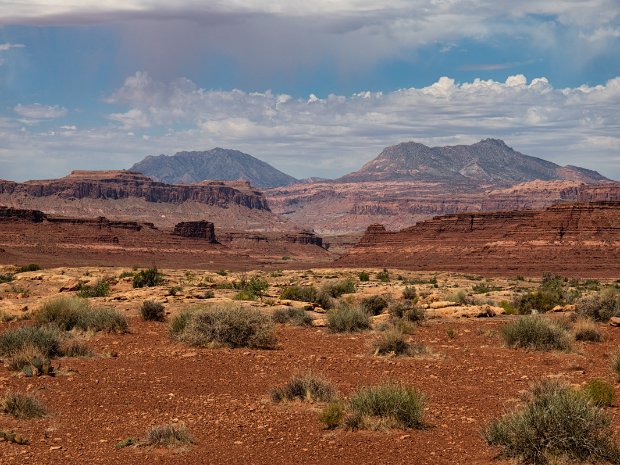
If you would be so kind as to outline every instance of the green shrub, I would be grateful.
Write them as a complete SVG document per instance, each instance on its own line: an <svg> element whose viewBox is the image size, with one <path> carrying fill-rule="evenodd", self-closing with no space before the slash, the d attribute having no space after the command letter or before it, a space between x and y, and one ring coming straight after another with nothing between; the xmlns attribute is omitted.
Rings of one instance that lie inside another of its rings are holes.
<svg viewBox="0 0 620 465"><path fill-rule="evenodd" d="M142 303L140 310L141 316L143 320L148 321L156 321L161 322L165 321L165 309L162 303L153 301L147 300Z"/></svg>
<svg viewBox="0 0 620 465"><path fill-rule="evenodd" d="M30 345L26 345L21 349L9 356L7 360L8 369L12 371L22 371L27 377L44 375L55 376L55 370L51 363L50 357L45 354L37 347Z"/></svg>
<svg viewBox="0 0 620 465"><path fill-rule="evenodd" d="M35 312L34 317L36 323L40 325L50 324L54 325L63 330L68 330L76 329L84 331L97 331L118 332L122 333L128 331L128 325L125 317L117 311L101 307L91 307L87 300L77 297L59 297L46 302Z"/></svg>
<svg viewBox="0 0 620 465"><path fill-rule="evenodd" d="M243 290L239 292L233 297L233 300L244 301L252 301L257 299L257 295L253 293L249 290Z"/></svg>
<svg viewBox="0 0 620 465"><path fill-rule="evenodd" d="M192 318L193 310L183 310L177 315L173 318L170 324L170 331L173 337L178 338L183 334Z"/></svg>
<svg viewBox="0 0 620 465"><path fill-rule="evenodd" d="M0 274L0 284L5 283L12 282L14 279L14 275L12 274L9 273L5 274Z"/></svg>
<svg viewBox="0 0 620 465"><path fill-rule="evenodd" d="M104 278L97 281L94 285L90 286L80 283L78 290L78 296L83 298L102 297L108 296L110 293L110 284L108 280Z"/></svg>
<svg viewBox="0 0 620 465"><path fill-rule="evenodd" d="M157 267L153 267L148 269L140 271L134 274L133 283L133 288L154 287L160 285L164 283L164 275L158 271Z"/></svg>
<svg viewBox="0 0 620 465"><path fill-rule="evenodd" d="M17 273L29 272L41 270L41 267L37 264L27 264L18 268Z"/></svg>
<svg viewBox="0 0 620 465"><path fill-rule="evenodd" d="M317 298L318 293L317 289L313 286L290 286L286 287L282 290L280 298L282 299L299 301L308 302L314 302Z"/></svg>
<svg viewBox="0 0 620 465"><path fill-rule="evenodd" d="M61 343L61 334L53 328L37 327L21 327L14 329L8 330L0 334L0 356L11 357L27 349L35 349L44 357L52 357L61 355L60 347Z"/></svg>
<svg viewBox="0 0 620 465"><path fill-rule="evenodd" d="M329 310L327 313L328 328L333 332L354 332L366 330L370 328L370 319L368 313L358 307L351 306L345 303L341 303L337 308Z"/></svg>
<svg viewBox="0 0 620 465"><path fill-rule="evenodd" d="M262 348L272 348L275 344L274 324L271 318L257 310L234 306L219 305L207 310L199 310L180 315L173 321L173 333L177 338L194 346L205 347L227 346L233 348L239 347Z"/></svg>
<svg viewBox="0 0 620 465"><path fill-rule="evenodd" d="M418 296L415 287L411 287L407 286L408 287L405 287L402 294L402 298L406 300L416 300Z"/></svg>
<svg viewBox="0 0 620 465"><path fill-rule="evenodd" d="M381 313L388 305L387 301L384 297L380 296L369 296L369 297L362 299L360 305L362 309L371 315L377 315Z"/></svg>
<svg viewBox="0 0 620 465"><path fill-rule="evenodd" d="M173 448L193 444L195 441L184 425L179 425L167 424L169 425L156 426L152 427L147 433L144 443L147 445L157 447L166 447Z"/></svg>
<svg viewBox="0 0 620 465"><path fill-rule="evenodd" d="M390 305L388 309L393 318L400 319L411 322L419 322L423 321L426 317L426 312L424 308L412 304L410 300L405 302L395 302Z"/></svg>
<svg viewBox="0 0 620 465"><path fill-rule="evenodd" d="M258 297L262 296L269 286L266 280L259 276L254 276L249 279L244 275L240 279L240 280L233 283L233 288L242 291L237 295L245 297L236 299L238 300L254 300Z"/></svg>
<svg viewBox="0 0 620 465"><path fill-rule="evenodd" d="M271 391L271 398L273 402L291 401L296 399L311 402L330 402L335 399L337 395L336 390L330 382L321 377L309 373L302 375L295 375L292 379L282 386L275 388Z"/></svg>
<svg viewBox="0 0 620 465"><path fill-rule="evenodd" d="M594 405L583 395L569 386L556 380L543 380L532 387L521 408L492 421L483 432L488 445L501 447L501 458L515 458L526 464L546 464L558 459L567 459L577 461L610 461L617 464L620 460L620 450L613 436L611 421L604 411Z"/></svg>
<svg viewBox="0 0 620 465"><path fill-rule="evenodd" d="M1 401L1 408L4 413L22 419L28 419L42 417L45 415L46 411L40 400L29 394L14 392L8 392Z"/></svg>
<svg viewBox="0 0 620 465"><path fill-rule="evenodd" d="M387 283L388 282L390 281L390 277L389 272L385 267L381 272L378 272L376 276L378 281Z"/></svg>
<svg viewBox="0 0 620 465"><path fill-rule="evenodd" d="M525 348L539 350L568 350L570 347L570 339L567 331L539 315L534 315L530 316L524 316L513 322L508 324L502 328L502 335L505 342L509 347L518 348Z"/></svg>
<svg viewBox="0 0 620 465"><path fill-rule="evenodd" d="M387 383L375 386L365 387L353 393L349 401L349 405L352 416L362 420L355 422L357 427L382 427L419 428L423 427L422 417L425 403L425 396L414 387L401 384Z"/></svg>
<svg viewBox="0 0 620 465"><path fill-rule="evenodd" d="M601 342L603 338L601 333L597 327L596 324L589 320L578 320L575 324L573 328L574 334L577 341L597 342Z"/></svg>
<svg viewBox="0 0 620 465"><path fill-rule="evenodd" d="M334 429L338 427L342 421L344 414L344 405L340 402L329 402L319 414L319 419L323 424L325 428L329 430Z"/></svg>
<svg viewBox="0 0 620 465"><path fill-rule="evenodd" d="M354 280L343 280L335 282L326 284L322 287L322 291L328 295L333 298L338 298L345 294L350 294L356 292L356 286Z"/></svg>
<svg viewBox="0 0 620 465"><path fill-rule="evenodd" d="M579 299L575 305L575 310L577 314L591 319L595 321L606 322L612 317L620 313L620 294L616 289L609 288L600 293Z"/></svg>
<svg viewBox="0 0 620 465"><path fill-rule="evenodd" d="M613 386L605 381L600 379L592 379L582 388L581 392L591 401L597 406L602 407L607 407L612 405L615 395Z"/></svg>
<svg viewBox="0 0 620 465"><path fill-rule="evenodd" d="M368 273L364 271L361 272L357 274L360 281L361 282L368 282L370 279L370 277Z"/></svg>
<svg viewBox="0 0 620 465"><path fill-rule="evenodd" d="M472 298L468 296L466 292L464 290L460 290L456 293L448 296L447 300L457 303L461 305L469 305L474 303Z"/></svg>
<svg viewBox="0 0 620 465"><path fill-rule="evenodd" d="M426 352L425 346L419 344L413 345L407 342L404 333L396 328L390 328L380 334L379 338L373 343L373 353L376 355L400 355L409 356L418 355Z"/></svg>
<svg viewBox="0 0 620 465"><path fill-rule="evenodd" d="M124 271L119 274L119 279L127 278L129 277L133 278L135 275L135 273L131 271Z"/></svg>
<svg viewBox="0 0 620 465"><path fill-rule="evenodd" d="M278 309L274 312L273 317L274 322L282 324L287 323L291 324L295 326L312 326L312 318L304 310L300 308L291 307L287 307L283 309Z"/></svg>

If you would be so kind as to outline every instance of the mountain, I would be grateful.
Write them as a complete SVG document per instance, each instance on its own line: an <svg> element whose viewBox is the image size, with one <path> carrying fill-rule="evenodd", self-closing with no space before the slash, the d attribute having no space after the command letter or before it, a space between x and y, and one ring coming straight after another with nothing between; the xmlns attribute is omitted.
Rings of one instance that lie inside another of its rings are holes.
<svg viewBox="0 0 620 465"><path fill-rule="evenodd" d="M338 181L345 182L386 181L405 180L435 182L491 184L497 186L507 186L535 180L567 180L591 183L608 180L597 172L573 166L561 166L545 160L520 153L505 144L502 140L486 139L474 144L439 147L429 147L419 143L407 142L385 148L377 157L364 165L360 170L341 177Z"/></svg>
<svg viewBox="0 0 620 465"><path fill-rule="evenodd" d="M250 155L234 150L218 148L207 151L183 151L171 156L164 155L154 156L149 156L131 167L129 171L140 172L158 181L170 184L190 184L206 180L242 180L250 182L254 187L278 187L296 183L296 179L276 169L270 165Z"/></svg>

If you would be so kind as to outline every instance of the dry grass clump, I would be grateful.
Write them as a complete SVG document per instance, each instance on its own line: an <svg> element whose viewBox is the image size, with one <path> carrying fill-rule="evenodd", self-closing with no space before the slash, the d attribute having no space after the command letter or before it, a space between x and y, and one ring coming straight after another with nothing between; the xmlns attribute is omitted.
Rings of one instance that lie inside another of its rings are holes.
<svg viewBox="0 0 620 465"><path fill-rule="evenodd" d="M345 294L351 294L356 292L356 285L353 280L347 279L349 280L342 280L334 282L328 283L322 286L321 291L333 298L338 298Z"/></svg>
<svg viewBox="0 0 620 465"><path fill-rule="evenodd" d="M0 334L0 356L9 357L15 356L26 351L36 352L44 357L52 357L61 355L61 350L60 348L62 337L61 333L55 328L43 327L37 327L27 326L5 331Z"/></svg>
<svg viewBox="0 0 620 465"><path fill-rule="evenodd" d="M426 318L426 314L425 309L419 306L415 305L410 301L403 302L395 302L390 305L388 309L389 312L393 318L417 323L422 321Z"/></svg>
<svg viewBox="0 0 620 465"><path fill-rule="evenodd" d="M333 385L325 379L311 373L306 374L297 375L285 384L271 391L271 398L273 402L291 401L296 399L309 402L332 402L337 396L337 392Z"/></svg>
<svg viewBox="0 0 620 465"><path fill-rule="evenodd" d="M29 394L14 392L8 392L2 399L0 403L0 408L3 413L22 419L28 419L42 417L46 414L46 410L41 401L34 396Z"/></svg>
<svg viewBox="0 0 620 465"><path fill-rule="evenodd" d="M162 303L149 300L147 300L142 303L140 310L141 316L143 320L148 321L156 321L161 322L165 321L165 309Z"/></svg>
<svg viewBox="0 0 620 465"><path fill-rule="evenodd" d="M384 309L388 307L388 302L384 297L375 295L367 297L361 300L360 304L361 308L371 315L379 315Z"/></svg>
<svg viewBox="0 0 620 465"><path fill-rule="evenodd" d="M555 463L559 459L574 461L589 462L609 461L613 463L620 463L620 448L613 435L610 417L581 393L568 385L555 380L545 380L535 384L524 399L522 407L490 422L484 431L485 438L489 445L499 447L501 458L515 458L526 464L540 464Z"/></svg>
<svg viewBox="0 0 620 465"><path fill-rule="evenodd" d="M505 342L509 347L539 350L568 350L570 347L570 340L569 333L564 329L541 316L537 315L524 316L513 322L508 324L502 328L502 335Z"/></svg>
<svg viewBox="0 0 620 465"><path fill-rule="evenodd" d="M342 301L337 308L329 310L327 313L327 318L328 328L333 332L356 332L366 330L370 328L370 318L367 312L361 308L350 305Z"/></svg>
<svg viewBox="0 0 620 465"><path fill-rule="evenodd" d="M602 407L607 407L612 405L615 397L615 394L613 386L605 381L600 379L593 379L584 385L581 391L585 396L597 406Z"/></svg>
<svg viewBox="0 0 620 465"><path fill-rule="evenodd" d="M619 382L620 380L620 352L617 352L613 355L612 359L612 363L611 365L612 369L616 375L617 378Z"/></svg>
<svg viewBox="0 0 620 465"><path fill-rule="evenodd" d="M171 331L173 336L180 340L199 347L212 347L225 346L233 348L241 347L258 348L271 348L275 346L275 327L271 318L257 310L245 308L233 305L217 305L207 309L181 312L171 323Z"/></svg>
<svg viewBox="0 0 620 465"><path fill-rule="evenodd" d="M36 323L40 325L53 325L63 330L69 331L73 329L77 329L83 331L102 331L123 333L128 331L128 324L126 318L117 311L101 307L92 307L89 302L85 299L77 297L65 297L64 296L50 300L45 303L35 312L34 317Z"/></svg>
<svg viewBox="0 0 620 465"><path fill-rule="evenodd" d="M373 353L376 355L414 356L423 354L427 352L426 347L422 344L412 344L407 342L404 332L395 327L392 327L381 333L379 337L373 344Z"/></svg>
<svg viewBox="0 0 620 465"><path fill-rule="evenodd" d="M606 322L612 317L616 315L620 312L620 294L616 289L610 288L596 294L579 299L575 305L575 310L577 314L595 321Z"/></svg>
<svg viewBox="0 0 620 465"><path fill-rule="evenodd" d="M273 319L275 323L285 324L287 323L296 326L300 326L305 327L312 326L312 318L301 308L287 307L283 309L277 309L273 315Z"/></svg>
<svg viewBox="0 0 620 465"><path fill-rule="evenodd" d="M579 341L594 342L600 342L604 339L596 324L590 320L584 319L580 319L575 322L573 328L575 340Z"/></svg>
<svg viewBox="0 0 620 465"><path fill-rule="evenodd" d="M73 341L68 344L62 349L62 353L64 357L76 358L81 357L92 357L94 354L90 348L86 345L77 341Z"/></svg>
<svg viewBox="0 0 620 465"><path fill-rule="evenodd" d="M165 447L174 448L193 444L195 441L185 426L181 425L167 424L168 425L154 426L148 431L143 444L148 446L159 447Z"/></svg>

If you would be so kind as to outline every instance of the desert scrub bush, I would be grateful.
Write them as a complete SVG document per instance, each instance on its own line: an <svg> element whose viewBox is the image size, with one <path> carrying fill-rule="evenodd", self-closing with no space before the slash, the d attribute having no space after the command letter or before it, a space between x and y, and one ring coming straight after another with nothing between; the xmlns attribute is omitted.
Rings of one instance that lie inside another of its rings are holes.
<svg viewBox="0 0 620 465"><path fill-rule="evenodd" d="M192 316L196 309L184 309L170 321L170 332L173 338L180 338L183 333L192 319Z"/></svg>
<svg viewBox="0 0 620 465"><path fill-rule="evenodd" d="M17 273L29 272L41 270L41 266L37 264L32 263L20 267L18 268Z"/></svg>
<svg viewBox="0 0 620 465"><path fill-rule="evenodd" d="M584 396L590 400L595 405L601 407L607 407L612 405L615 395L614 389L612 385L601 379L592 379L583 386L581 390Z"/></svg>
<svg viewBox="0 0 620 465"><path fill-rule="evenodd" d="M524 316L515 321L504 326L501 332L503 339L507 346L514 348L522 348L540 350L568 350L570 347L570 342L569 333L565 330L542 316L536 315Z"/></svg>
<svg viewBox="0 0 620 465"><path fill-rule="evenodd" d="M281 386L271 390L270 395L272 401L278 403L284 401L300 400L310 402L332 402L337 396L337 392L333 385L327 380L320 376L310 373L293 376L288 382Z"/></svg>
<svg viewBox="0 0 620 465"><path fill-rule="evenodd" d="M575 322L573 328L575 340L579 341L594 342L600 342L604 339L596 324L590 320L584 319L580 319Z"/></svg>
<svg viewBox="0 0 620 465"><path fill-rule="evenodd" d="M268 282L263 278L259 276L254 276L248 279L246 275L242 275L239 281L235 281L233 284L233 288L242 291L237 295L243 295L252 298L240 299L237 300L253 300L257 297L262 296L269 287Z"/></svg>
<svg viewBox="0 0 620 465"><path fill-rule="evenodd" d="M345 408L342 402L336 401L334 402L329 402L322 410L319 415L319 419L323 424L325 429L331 430L337 428L341 423L345 412Z"/></svg>
<svg viewBox="0 0 620 465"><path fill-rule="evenodd" d="M41 350L33 346L25 346L24 348L13 354L6 360L8 369L12 371L20 371L27 377L47 375L51 376L55 376L55 370L51 362L50 357L46 356Z"/></svg>
<svg viewBox="0 0 620 465"><path fill-rule="evenodd" d="M425 402L425 396L416 388L402 384L392 383L387 383L374 386L364 387L352 394L349 400L350 417L355 421L348 420L350 429L367 428L393 427L406 428L423 428L422 418Z"/></svg>
<svg viewBox="0 0 620 465"><path fill-rule="evenodd" d="M190 445L196 442L195 441L184 425L166 424L168 425L154 426L147 433L144 442L145 445L156 447L167 447L171 448Z"/></svg>
<svg viewBox="0 0 620 465"><path fill-rule="evenodd" d="M358 278L360 282L368 282L370 279L370 277L368 273L364 271L358 273Z"/></svg>
<svg viewBox="0 0 620 465"><path fill-rule="evenodd" d="M415 287L406 286L403 290L402 294L402 298L406 300L416 300L418 297Z"/></svg>
<svg viewBox="0 0 620 465"><path fill-rule="evenodd" d="M225 346L233 348L241 347L258 348L271 348L275 346L275 327L271 318L255 309L249 309L232 305L218 305L209 309L197 310L180 314L172 323L172 333L180 340L199 347L210 347Z"/></svg>
<svg viewBox="0 0 620 465"><path fill-rule="evenodd" d="M404 333L396 327L393 327L381 333L378 338L373 344L373 353L376 355L385 355L408 356L418 355L426 353L426 347L421 344L411 344L407 341Z"/></svg>
<svg viewBox="0 0 620 465"><path fill-rule="evenodd" d="M52 324L63 330L69 331L73 329L77 329L83 331L102 331L123 333L128 331L128 324L126 318L116 310L100 307L92 307L89 302L85 299L77 297L66 297L62 296L45 302L34 314L34 319L37 324L42 325Z"/></svg>
<svg viewBox="0 0 620 465"><path fill-rule="evenodd" d="M390 277L389 272L385 267L383 270L377 273L376 277L378 281L386 283L390 281Z"/></svg>
<svg viewBox="0 0 620 465"><path fill-rule="evenodd" d="M409 301L403 302L394 302L387 308L391 316L396 319L402 319L406 321L413 322L417 323L422 321L426 318L426 314L425 309L419 306L413 304Z"/></svg>
<svg viewBox="0 0 620 465"><path fill-rule="evenodd" d="M380 296L370 296L361 300L360 307L370 315L377 315L381 313L388 305L387 301L384 297Z"/></svg>
<svg viewBox="0 0 620 465"><path fill-rule="evenodd" d="M318 294L317 289L313 286L288 286L283 289L280 296L281 299L308 302L315 302L317 298Z"/></svg>
<svg viewBox="0 0 620 465"><path fill-rule="evenodd" d="M342 301L336 308L332 309L327 312L327 327L333 332L354 332L366 330L370 328L370 318L367 312L360 308L352 306Z"/></svg>
<svg viewBox="0 0 620 465"><path fill-rule="evenodd" d="M287 323L296 326L312 326L312 318L304 310L300 308L290 307L275 310L273 317L274 322L277 323L283 324Z"/></svg>
<svg viewBox="0 0 620 465"><path fill-rule="evenodd" d="M12 282L14 279L14 275L10 273L6 273L8 274L0 274L0 284L5 283Z"/></svg>
<svg viewBox="0 0 620 465"><path fill-rule="evenodd" d="M94 285L90 286L80 282L77 295L82 298L103 297L110 295L110 285L109 280L104 278L105 279L99 279Z"/></svg>
<svg viewBox="0 0 620 465"><path fill-rule="evenodd" d="M356 292L356 286L354 280L342 280L334 282L327 283L320 289L330 297L334 298L338 298L345 294L351 294Z"/></svg>
<svg viewBox="0 0 620 465"><path fill-rule="evenodd" d="M47 413L45 408L39 399L32 395L18 392L8 392L2 399L0 405L3 413L22 419L29 419L42 417Z"/></svg>
<svg viewBox="0 0 620 465"><path fill-rule="evenodd" d="M80 342L76 341L70 341L66 346L62 348L62 356L72 358L85 357L92 357L94 354L90 348L86 345Z"/></svg>
<svg viewBox="0 0 620 465"><path fill-rule="evenodd" d="M121 279L128 278L128 277L132 278L135 276L135 272L129 271L124 271L119 274L119 279Z"/></svg>
<svg viewBox="0 0 620 465"><path fill-rule="evenodd" d="M449 295L447 298L447 300L457 303L461 305L470 305L474 303L474 300L469 296L467 294L464 290L461 290L457 292L457 293Z"/></svg>
<svg viewBox="0 0 620 465"><path fill-rule="evenodd" d="M148 321L156 321L161 322L165 321L165 309L162 303L149 300L147 300L142 303L140 310L141 316L143 320Z"/></svg>
<svg viewBox="0 0 620 465"><path fill-rule="evenodd" d="M133 281L133 288L154 287L160 285L164 283L164 275L158 271L157 267L153 267L145 270L142 270L134 274Z"/></svg>
<svg viewBox="0 0 620 465"><path fill-rule="evenodd" d="M609 288L599 293L579 299L575 304L575 310L578 315L589 318L595 321L606 322L612 317L620 313L620 293L615 289Z"/></svg>
<svg viewBox="0 0 620 465"><path fill-rule="evenodd" d="M545 380L535 384L524 398L520 408L492 421L485 429L483 433L488 444L501 448L500 458L515 458L526 464L546 464L559 459L594 462L603 461L620 463L620 449L613 436L610 418L578 391L556 380Z"/></svg>
<svg viewBox="0 0 620 465"><path fill-rule="evenodd" d="M32 350L44 357L52 357L61 355L60 349L62 336L59 331L54 328L26 326L14 329L8 330L0 334L0 356L11 357L21 353L26 350Z"/></svg>

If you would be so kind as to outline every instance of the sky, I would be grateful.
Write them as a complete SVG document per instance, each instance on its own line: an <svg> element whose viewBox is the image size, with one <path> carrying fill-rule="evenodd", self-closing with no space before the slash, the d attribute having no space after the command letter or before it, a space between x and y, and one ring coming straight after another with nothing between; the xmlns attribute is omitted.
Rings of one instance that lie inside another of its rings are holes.
<svg viewBox="0 0 620 465"><path fill-rule="evenodd" d="M52 0L22 1L0 0L0 179L22 180L60 177L75 169L126 169L146 156L221 147L245 151L296 177L336 177L356 170L387 146L411 140L433 146L473 143L488 137L501 139L518 151L563 165L570 164L595 169L609 178L620 180L620 0L404 0L382 1L358 0L172 0Z"/></svg>

